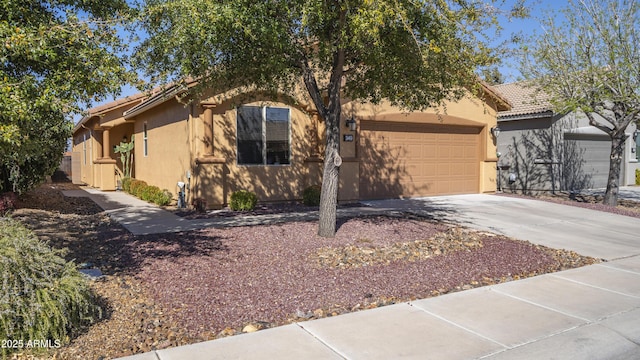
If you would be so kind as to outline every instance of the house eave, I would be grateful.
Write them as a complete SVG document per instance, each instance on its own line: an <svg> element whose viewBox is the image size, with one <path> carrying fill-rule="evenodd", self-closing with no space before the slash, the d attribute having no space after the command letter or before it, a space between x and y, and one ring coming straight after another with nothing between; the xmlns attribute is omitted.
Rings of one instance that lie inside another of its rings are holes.
<svg viewBox="0 0 640 360"><path fill-rule="evenodd" d="M130 120L142 113L158 106L188 91L187 87L183 85L174 85L166 89L151 97L123 113L124 120Z"/></svg>
<svg viewBox="0 0 640 360"><path fill-rule="evenodd" d="M100 118L104 115L110 112L127 106L138 101L142 103L145 95L140 93L135 95L116 100L110 103L95 107L96 108L89 109L87 115L82 118L73 128L73 133L77 132L81 128L86 128L85 124L89 122L95 118Z"/></svg>
<svg viewBox="0 0 640 360"><path fill-rule="evenodd" d="M536 119L547 118L554 116L554 112L550 110L546 111L533 113L520 114L508 115L502 115L498 114L497 121L499 122L516 121Z"/></svg>

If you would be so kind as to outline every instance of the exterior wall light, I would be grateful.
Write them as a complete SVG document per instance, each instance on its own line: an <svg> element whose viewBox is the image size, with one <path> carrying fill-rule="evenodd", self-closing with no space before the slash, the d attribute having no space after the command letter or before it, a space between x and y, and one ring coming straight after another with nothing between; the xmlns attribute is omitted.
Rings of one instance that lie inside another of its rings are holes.
<svg viewBox="0 0 640 360"><path fill-rule="evenodd" d="M633 140L637 142L637 140L639 135L639 131L637 128L633 133Z"/></svg>
<svg viewBox="0 0 640 360"><path fill-rule="evenodd" d="M495 126L490 129L491 133L494 137L497 140L501 131L501 129L497 126Z"/></svg>
<svg viewBox="0 0 640 360"><path fill-rule="evenodd" d="M352 131L355 131L357 127L357 125L356 121L353 116L352 117L346 120L345 125L348 128Z"/></svg>

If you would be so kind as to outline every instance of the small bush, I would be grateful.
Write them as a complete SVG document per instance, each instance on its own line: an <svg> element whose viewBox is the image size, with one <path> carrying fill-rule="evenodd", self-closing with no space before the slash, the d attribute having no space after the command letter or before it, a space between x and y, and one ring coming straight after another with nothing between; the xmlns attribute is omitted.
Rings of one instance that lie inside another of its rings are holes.
<svg viewBox="0 0 640 360"><path fill-rule="evenodd" d="M138 193L142 191L142 188L147 186L147 183L141 180L134 180L136 179L132 180L129 186L129 193L135 196L141 197Z"/></svg>
<svg viewBox="0 0 640 360"><path fill-rule="evenodd" d="M254 209L257 203L257 197L255 193L243 190L235 192L231 194L230 203L229 205L232 210L237 211L249 211Z"/></svg>
<svg viewBox="0 0 640 360"><path fill-rule="evenodd" d="M13 192L8 192L0 194L0 215L4 214L10 211L11 210L15 209L15 204L17 200L17 195Z"/></svg>
<svg viewBox="0 0 640 360"><path fill-rule="evenodd" d="M165 189L160 192L156 194L155 195L153 200L152 201L158 205L161 206L166 206L170 204L173 198L173 196L171 192Z"/></svg>
<svg viewBox="0 0 640 360"><path fill-rule="evenodd" d="M122 190L128 193L130 192L130 186L133 179L129 177L126 177L122 179Z"/></svg>
<svg viewBox="0 0 640 360"><path fill-rule="evenodd" d="M138 188L139 197L143 200L149 202L153 202L153 201L158 193L162 193L162 191L156 186L142 186L144 187Z"/></svg>
<svg viewBox="0 0 640 360"><path fill-rule="evenodd" d="M134 179L130 179L127 183L126 188L123 180L123 190L145 201L154 203L161 206L165 206L170 204L173 198L172 193L167 190L162 190L156 186L149 186L146 182L139 180Z"/></svg>
<svg viewBox="0 0 640 360"><path fill-rule="evenodd" d="M86 281L72 262L67 262L17 221L10 218L1 218L0 223L0 277L2 284L0 295L0 339L26 342L35 339L49 340L53 343L66 343L70 337L77 335L82 328L101 317L101 309L96 303L96 299ZM1 352L5 357L12 349L2 348Z"/></svg>
<svg viewBox="0 0 640 360"><path fill-rule="evenodd" d="M636 173L635 176L636 174L635 181L636 185L640 185L640 169L636 169Z"/></svg>
<svg viewBox="0 0 640 360"><path fill-rule="evenodd" d="M207 201L203 198L194 198L192 201L192 206L195 208L196 212L203 213L206 211L207 205Z"/></svg>
<svg viewBox="0 0 640 360"><path fill-rule="evenodd" d="M319 206L320 202L321 192L321 187L318 185L313 185L304 189L303 194L303 204L309 206Z"/></svg>

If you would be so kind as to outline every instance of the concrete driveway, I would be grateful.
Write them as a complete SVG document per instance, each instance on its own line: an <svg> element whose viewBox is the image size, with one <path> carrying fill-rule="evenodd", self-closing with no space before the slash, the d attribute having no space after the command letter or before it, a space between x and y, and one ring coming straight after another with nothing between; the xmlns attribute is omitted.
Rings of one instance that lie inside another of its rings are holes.
<svg viewBox="0 0 640 360"><path fill-rule="evenodd" d="M624 186L619 188L619 199L630 200L640 202L640 186ZM586 190L582 193L594 195L599 195L603 196L607 190L603 188L599 188L601 189L596 189Z"/></svg>
<svg viewBox="0 0 640 360"><path fill-rule="evenodd" d="M624 258L640 254L640 219L576 207L541 201L495 195L473 194L469 195L444 196L395 200L366 201L367 205L382 209L402 209L426 215L436 219L455 223L481 230L485 230L549 247L572 250L584 255L610 260Z"/></svg>

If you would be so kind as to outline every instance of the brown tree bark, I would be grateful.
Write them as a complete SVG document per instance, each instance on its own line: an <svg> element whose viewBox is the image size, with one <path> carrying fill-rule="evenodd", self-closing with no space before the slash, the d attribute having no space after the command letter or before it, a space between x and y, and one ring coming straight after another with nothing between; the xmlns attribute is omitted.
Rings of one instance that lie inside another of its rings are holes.
<svg viewBox="0 0 640 360"><path fill-rule="evenodd" d="M327 141L325 153L324 166L319 213L319 220L318 235L324 237L334 237L336 232L337 212L337 204L339 176L339 166L340 162L339 149L339 131L338 127L340 114L340 110L337 114L330 114L326 121L327 127Z"/></svg>
<svg viewBox="0 0 640 360"><path fill-rule="evenodd" d="M624 147L626 137L623 132L622 135L613 136L611 144L610 165L607 186L603 201L604 204L610 206L617 206L619 187L619 183Z"/></svg>

